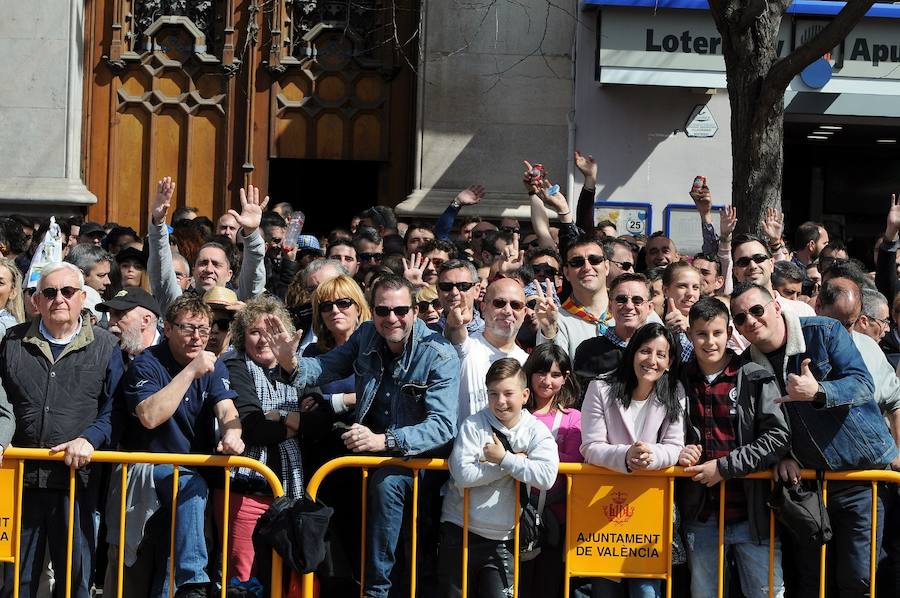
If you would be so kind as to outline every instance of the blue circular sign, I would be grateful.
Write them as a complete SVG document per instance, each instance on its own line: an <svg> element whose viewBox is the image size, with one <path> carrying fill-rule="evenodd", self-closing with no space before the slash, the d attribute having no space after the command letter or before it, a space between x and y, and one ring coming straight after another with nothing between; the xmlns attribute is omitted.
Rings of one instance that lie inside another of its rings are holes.
<svg viewBox="0 0 900 598"><path fill-rule="evenodd" d="M821 89L832 78L832 65L824 58L819 58L804 69L800 74L801 80L809 87L815 89Z"/></svg>

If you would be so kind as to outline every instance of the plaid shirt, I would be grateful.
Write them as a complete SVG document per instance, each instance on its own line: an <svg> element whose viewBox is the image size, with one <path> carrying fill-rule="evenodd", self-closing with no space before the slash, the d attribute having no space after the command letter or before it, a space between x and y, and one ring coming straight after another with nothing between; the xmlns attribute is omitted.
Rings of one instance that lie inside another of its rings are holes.
<svg viewBox="0 0 900 598"><path fill-rule="evenodd" d="M695 359L686 365L686 375L691 424L700 432L700 443L703 449L700 463L726 456L738 447L737 432L738 423L736 406L738 394L737 379L741 364L741 358L729 349L730 361L711 383L700 369ZM725 522L744 521L747 517L746 499L739 479L726 482ZM701 521L705 521L711 516L716 517L719 506L719 485L707 489L707 500L703 510L699 515Z"/></svg>

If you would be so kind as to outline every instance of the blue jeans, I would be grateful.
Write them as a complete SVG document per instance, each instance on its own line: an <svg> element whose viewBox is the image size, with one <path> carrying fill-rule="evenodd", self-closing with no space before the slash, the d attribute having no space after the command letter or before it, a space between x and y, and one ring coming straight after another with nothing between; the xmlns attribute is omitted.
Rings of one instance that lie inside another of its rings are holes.
<svg viewBox="0 0 900 598"><path fill-rule="evenodd" d="M729 553L734 553L743 593L746 598L764 598L768 596L768 563L769 545L767 541L757 544L752 540L749 521L726 524L724 539L726 568L729 558ZM691 575L691 597L696 598L713 598L717 596L718 553L718 523L714 520L704 522L684 521L684 529L687 537L688 557ZM780 598L784 595L784 584L781 563L781 548L780 543L776 537L774 552L773 596ZM728 584L723 580L725 587L727 592Z"/></svg>
<svg viewBox="0 0 900 598"><path fill-rule="evenodd" d="M27 489L23 491L22 506L19 598L36 598L46 550L48 546L56 577L55 594L62 596L66 577L68 502L69 494L67 490ZM97 501L97 483L92 483L86 488L80 486L76 488L72 560L72 598L89 598L96 546L94 528L94 513ZM12 596L14 577L14 565L4 565L3 585L0 594L3 598Z"/></svg>
<svg viewBox="0 0 900 598"><path fill-rule="evenodd" d="M625 588L627 587L629 598L659 598L662 594L662 581L655 579L623 579L617 582L609 579L601 578L596 578L591 581L591 594L593 597L612 598L622 598L625 594ZM587 588L578 590L583 593Z"/></svg>
<svg viewBox="0 0 900 598"><path fill-rule="evenodd" d="M370 474L368 484L368 495L366 557L365 595L377 598L387 598L391 587L391 575L396 559L396 552L400 536L406 504L412 499L412 471L404 468L386 467L375 470Z"/></svg>
<svg viewBox="0 0 900 598"><path fill-rule="evenodd" d="M833 590L828 594L836 596L857 596L870 595L869 570L870 564L871 502L871 482L831 482L827 484L827 509L833 534L827 548L827 566L831 569ZM798 596L813 598L819 596L819 550L803 549L794 550L794 557L797 568L798 583L794 593ZM876 555L880 553L884 516L884 502L879 495L877 502Z"/></svg>
<svg viewBox="0 0 900 598"><path fill-rule="evenodd" d="M175 534L176 543L175 552L174 577L176 589L185 584L208 584L210 580L206 571L208 557L205 536L205 513L207 501L208 489L206 482L196 471L186 467L179 467L178 490L176 509ZM161 503L161 510L169 522L171 519L171 513L173 478L173 465L154 465L153 474L157 495ZM167 533L164 545L167 555L170 548ZM165 577L164 592L168 582L168 570Z"/></svg>

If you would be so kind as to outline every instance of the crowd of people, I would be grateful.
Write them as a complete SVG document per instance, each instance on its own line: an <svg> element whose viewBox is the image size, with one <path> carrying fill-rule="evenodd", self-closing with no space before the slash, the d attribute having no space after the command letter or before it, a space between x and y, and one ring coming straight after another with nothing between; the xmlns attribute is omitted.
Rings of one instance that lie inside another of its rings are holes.
<svg viewBox="0 0 900 598"><path fill-rule="evenodd" d="M71 595L86 598L94 587L117 587L122 473L90 462L95 450L245 455L274 470L289 498L303 498L308 479L321 464L343 454L449 458L449 472L420 472L421 484L403 466L372 469L367 478L364 575L358 578L361 497L347 476L327 496L335 510L329 572L322 571L323 595L359 595L383 598L409 590L409 508L419 495L419 586L447 597L461 596L464 490L469 490L468 595L497 598L512 595L516 481L522 482L546 519L565 525L566 484L558 475L559 462L584 462L623 473L682 465L692 477L679 480L673 557L689 579L684 591L699 598L716 595L720 488L725 488L726 582L747 598L769 596L769 481L741 478L767 468L788 485L801 484L800 469L831 471L900 468L900 277L897 257L900 201L892 199L884 231L869 255L854 256L818 222L801 223L787 239L781 212L769 208L760 235L734 234L739 214L726 205L716 232L709 186L690 188L703 238L703 252L685 256L665 234L621 235L614 222L593 222L597 165L592 157L575 152L584 187L573 208L541 168L525 163L523 182L531 207L530 223L506 217L495 224L474 214L486 190L478 185L462 190L435 222L400 221L389 207L373 206L325 235L302 234L289 242L292 204L273 205L254 186L240 191L240 206L212 220L189 207L173 208L174 180L162 179L150 204L147 231L74 219L59 221L64 261L42 265L39 277L26 277L38 246L53 229L46 221L18 215L0 217L0 447L36 447L64 453L64 462L36 461L25 464L19 569L5 564L1 595L34 597L66 583L67 520L74 518ZM123 596L167 596L171 565L176 597L209 596L221 579L216 539L228 519L227 573L243 591L266 592L266 557L254 543L254 528L274 500L265 478L249 468L232 469L227 514L222 471L166 465L133 465L127 471ZM900 578L900 508L895 487L873 494L870 482L830 482L826 501L834 536L828 549L828 590L845 597L870 594L870 529L876 525L877 553ZM780 530L775 541L773 596L818 596L819 552ZM520 563L521 596L562 596L564 563L563 544L546 541L539 554ZM572 581L573 596L661 597L663 581L578 578ZM69 513L70 466L75 470L75 509Z"/></svg>

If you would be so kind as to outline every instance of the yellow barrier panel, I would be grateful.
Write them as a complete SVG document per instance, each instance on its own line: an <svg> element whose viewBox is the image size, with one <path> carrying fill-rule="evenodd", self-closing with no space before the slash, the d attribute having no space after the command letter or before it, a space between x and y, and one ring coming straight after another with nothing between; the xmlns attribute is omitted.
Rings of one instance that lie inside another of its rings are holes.
<svg viewBox="0 0 900 598"><path fill-rule="evenodd" d="M226 476L224 497L222 559L222 584L221 597L225 596L227 589L227 543L231 468L249 468L264 477L276 498L284 495L282 483L274 472L262 463L253 459L236 456L100 451L95 451L91 459L93 463L122 464L117 586L116 597L123 598L123 581L127 470L130 464L173 465L173 484L172 515L170 535L171 543L169 581L169 596L174 594L175 517L179 467L222 467ZM0 518L0 562L15 563L13 597L18 598L22 503L25 461L63 461L64 453L52 453L46 449L29 449L10 447L3 454L3 463L0 469ZM75 468L71 466L69 476L69 514L67 532L67 552L65 597L70 598L74 524L75 482ZM282 598L283 592L282 574L283 566L280 556L273 549L270 594L271 598ZM14 491L6 492L11 487Z"/></svg>
<svg viewBox="0 0 900 598"><path fill-rule="evenodd" d="M586 464L560 463L559 473L566 477L567 492L564 579L563 596L569 598L569 582L572 577L607 577L672 579L671 544L673 529L674 480L678 477L692 477L679 467L656 471L639 471L623 474ZM447 461L440 459L408 459L346 456L332 460L320 467L309 481L307 491L309 498L315 499L324 480L337 469L362 468L363 484L360 596L364 588L367 488L369 469L390 466L410 469L417 474L421 470L447 470ZM874 597L875 592L877 509L877 482L900 483L900 473L887 470L862 471L826 472L822 493L827 505L827 481L870 482L873 491L870 566L870 593ZM607 523L634 531L604 533L643 534L653 536L648 539L629 535L626 542L615 549L605 545L600 558L587 565L587 556L596 556L596 549L579 553L578 547L585 549L604 532L600 530L584 531ZM720 484L719 500L718 567L717 596L723 597L724 528L725 486ZM467 488L463 493L462 596L467 597L468 558L469 493ZM774 591L775 526L774 515L770 513L768 593L771 598ZM519 526L517 516L514 532L514 597L518 595L519 558L518 551ZM302 598L313 598L314 574L305 574L302 581ZM820 558L820 596L824 597L824 583L826 548L822 546ZM772 479L772 472L766 471L747 475L744 479ZM815 470L802 470L801 479L816 479ZM412 524L412 544L417 546L417 528ZM648 525L648 521L660 530L656 537ZM414 591L416 574L414 569L410 574ZM667 583L666 596L671 597L671 583ZM520 507L516 491L516 513ZM620 570L609 569L617 564Z"/></svg>

